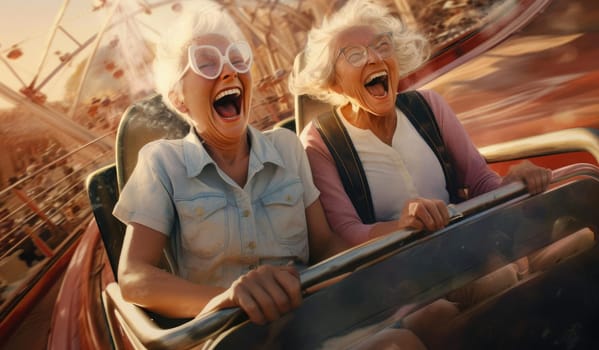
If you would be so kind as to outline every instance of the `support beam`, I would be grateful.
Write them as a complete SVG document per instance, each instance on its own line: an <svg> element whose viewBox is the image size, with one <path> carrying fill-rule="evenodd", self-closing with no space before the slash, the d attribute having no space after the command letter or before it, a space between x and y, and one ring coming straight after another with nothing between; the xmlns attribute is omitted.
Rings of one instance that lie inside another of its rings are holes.
<svg viewBox="0 0 599 350"><path fill-rule="evenodd" d="M58 112L34 103L23 96L15 92L10 88L1 82L0 83L0 95L5 97L16 104L25 106L30 111L44 122L64 132L69 137L82 144L95 140L98 136L86 128L78 124L73 120ZM104 151L109 150L114 148L113 140L101 139L98 144Z"/></svg>

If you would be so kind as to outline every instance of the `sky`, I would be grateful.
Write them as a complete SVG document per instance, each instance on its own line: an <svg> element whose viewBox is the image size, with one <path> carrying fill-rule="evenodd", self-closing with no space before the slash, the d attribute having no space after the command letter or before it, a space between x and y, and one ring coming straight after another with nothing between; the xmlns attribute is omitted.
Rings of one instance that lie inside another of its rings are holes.
<svg viewBox="0 0 599 350"><path fill-rule="evenodd" d="M65 30L81 44L100 31L110 12L108 7L92 12L93 7L106 0L0 0L0 82L16 91L33 80L42 59L44 50L50 36L51 29L63 4L68 3L67 8L60 23ZM66 81L91 51L93 45L89 45L63 69L49 80L42 90L47 95L48 101L61 100L64 93ZM62 31L57 31L37 82L38 84L51 74L60 64L59 54L73 52L79 46ZM156 35L157 31L152 34L148 28L157 28L156 23L168 23L167 16L173 16L174 12L170 8L170 3L164 0L145 0L149 3L167 3L166 5L154 9L151 15L140 13L134 18L140 23L145 35ZM138 0L108 0L108 4L118 2L126 8L140 9ZM24 54L16 59L8 59L7 55L16 43ZM117 26L104 36L101 46L106 45L110 40L122 27ZM13 105L0 95L0 108L8 108ZM5 62L18 74L18 79Z"/></svg>
<svg viewBox="0 0 599 350"><path fill-rule="evenodd" d="M56 14L64 2L64 0L2 0L0 3L0 35L1 43L5 44L26 38L42 35L46 32L53 22ZM70 22L76 22L78 18L84 14L91 13L92 0L75 0L69 2L68 10L65 14L65 19Z"/></svg>
<svg viewBox="0 0 599 350"><path fill-rule="evenodd" d="M45 45L49 37L50 30L61 7L65 1L61 0L0 0L0 53L26 84L31 82L40 63ZM101 25L103 13L91 11L94 0L71 0L61 22L67 31L78 41L82 42L95 33ZM45 76L59 64L58 56L53 52L57 50L66 51L72 51L76 46L63 32L57 32L56 40L47 58L46 69L42 70L41 77ZM23 85L13 75L4 62L0 61L0 82L14 89ZM11 60L5 57L14 44L18 44L24 54L17 59ZM47 89L56 96L49 96L50 99L59 97L62 92L60 88ZM6 107L6 101L0 97L0 107Z"/></svg>

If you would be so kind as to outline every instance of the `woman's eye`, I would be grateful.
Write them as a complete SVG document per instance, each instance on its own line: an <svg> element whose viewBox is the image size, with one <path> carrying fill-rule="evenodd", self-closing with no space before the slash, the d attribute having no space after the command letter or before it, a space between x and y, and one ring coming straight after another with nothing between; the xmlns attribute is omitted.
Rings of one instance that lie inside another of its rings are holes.
<svg viewBox="0 0 599 350"><path fill-rule="evenodd" d="M244 63L244 61L242 57L238 56L236 57L234 57L230 58L230 62L234 65L239 65Z"/></svg>
<svg viewBox="0 0 599 350"><path fill-rule="evenodd" d="M350 50L346 51L346 56L349 62L359 61L363 56L363 52L360 50Z"/></svg>
<svg viewBox="0 0 599 350"><path fill-rule="evenodd" d="M203 62L199 63L199 68L208 68L216 66L217 65L213 62L209 61L207 62Z"/></svg>
<svg viewBox="0 0 599 350"><path fill-rule="evenodd" d="M385 41L386 42L382 42L377 45L376 48L377 51L381 51L385 52L390 50L391 49L391 45L389 42Z"/></svg>

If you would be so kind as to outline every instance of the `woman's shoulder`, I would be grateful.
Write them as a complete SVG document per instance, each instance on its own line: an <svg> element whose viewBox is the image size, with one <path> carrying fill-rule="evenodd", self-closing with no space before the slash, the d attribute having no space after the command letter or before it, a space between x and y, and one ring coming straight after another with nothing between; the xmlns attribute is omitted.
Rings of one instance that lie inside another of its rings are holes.
<svg viewBox="0 0 599 350"><path fill-rule="evenodd" d="M456 119L455 114L449 105L442 96L438 93L432 90L423 89L418 91L424 98L427 102L433 113L440 127L447 122L447 120Z"/></svg>
<svg viewBox="0 0 599 350"><path fill-rule="evenodd" d="M416 90L426 99L429 104L437 104L440 102L445 103L443 97L435 91L434 90L426 89L418 89L420 90Z"/></svg>
<svg viewBox="0 0 599 350"><path fill-rule="evenodd" d="M180 154L182 150L183 139L170 140L164 139L160 139L149 142L140 148L139 153L139 157L141 158L157 160L166 158L170 158L175 155Z"/></svg>
<svg viewBox="0 0 599 350"><path fill-rule="evenodd" d="M324 142L319 132L314 124L314 121L310 121L304 128L301 133L299 137L301 142L305 148L312 147L321 148L325 146Z"/></svg>
<svg viewBox="0 0 599 350"><path fill-rule="evenodd" d="M297 149L302 147L298 137L295 133L288 129L282 128L277 128L266 131L262 131L262 135L272 143L275 149L288 151Z"/></svg>
<svg viewBox="0 0 599 350"><path fill-rule="evenodd" d="M293 137L297 137L295 133L287 128L281 128L275 128L264 131L261 133L266 136L273 139L286 138Z"/></svg>

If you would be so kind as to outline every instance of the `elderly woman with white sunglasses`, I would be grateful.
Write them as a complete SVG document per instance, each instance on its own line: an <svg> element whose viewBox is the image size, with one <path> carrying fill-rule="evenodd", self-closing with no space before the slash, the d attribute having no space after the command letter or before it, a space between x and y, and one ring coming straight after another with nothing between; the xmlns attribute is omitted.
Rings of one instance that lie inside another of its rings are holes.
<svg viewBox="0 0 599 350"><path fill-rule="evenodd" d="M264 134L248 125L252 85L251 73L252 53L235 22L217 5L204 1L194 3L201 9L177 21L158 44L155 65L156 84L165 101L188 118L192 128L185 138L177 140L161 140L149 143L141 149L136 167L121 194L113 214L128 225L118 271L120 288L126 300L166 316L183 318L222 308L238 306L245 310L252 321L259 324L276 319L299 305L302 300L298 272L290 263L306 264L323 259L344 248L345 244L331 233L319 200L319 192L314 185L307 158L297 137L288 130L277 130ZM165 244L171 244L177 259L177 276L161 270L157 266Z"/></svg>

